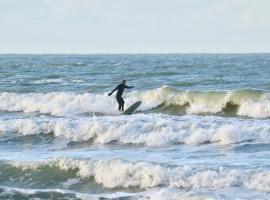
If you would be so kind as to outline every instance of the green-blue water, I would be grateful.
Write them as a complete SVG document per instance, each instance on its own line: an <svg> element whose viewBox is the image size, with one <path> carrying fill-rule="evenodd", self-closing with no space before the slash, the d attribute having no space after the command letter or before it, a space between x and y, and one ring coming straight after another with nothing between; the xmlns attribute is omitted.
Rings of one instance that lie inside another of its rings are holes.
<svg viewBox="0 0 270 200"><path fill-rule="evenodd" d="M162 199L269 199L270 185L270 120L270 54L200 54L122 55L0 55L0 199ZM117 103L114 97L106 95L123 79L127 79L127 85L135 85L134 89L126 89L124 96L126 107L139 100L143 102L137 112L129 116L123 116L117 109Z"/></svg>

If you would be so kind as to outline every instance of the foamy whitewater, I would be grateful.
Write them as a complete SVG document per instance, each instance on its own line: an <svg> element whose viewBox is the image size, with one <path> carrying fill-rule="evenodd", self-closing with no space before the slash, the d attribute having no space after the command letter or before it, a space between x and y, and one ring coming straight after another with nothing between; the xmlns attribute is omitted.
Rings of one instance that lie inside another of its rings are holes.
<svg viewBox="0 0 270 200"><path fill-rule="evenodd" d="M270 200L270 54L184 54L148 55L0 55L0 199L66 199L99 200L103 199L144 200L227 200L233 199L250 200ZM139 100L143 103L133 115L124 116L118 111L115 97L106 95L123 79L127 79L127 85L134 85L135 89L125 89L124 97L127 107Z"/></svg>

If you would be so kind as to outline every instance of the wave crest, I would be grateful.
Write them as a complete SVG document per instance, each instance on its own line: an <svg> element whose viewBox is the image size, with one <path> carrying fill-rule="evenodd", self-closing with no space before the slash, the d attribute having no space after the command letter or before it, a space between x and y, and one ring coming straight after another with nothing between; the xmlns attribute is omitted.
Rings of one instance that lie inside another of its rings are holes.
<svg viewBox="0 0 270 200"><path fill-rule="evenodd" d="M256 120L252 119L246 120L227 118L216 117L212 116L208 117L192 116L174 116L159 114L139 114L128 116L110 116L87 118L70 119L64 118L42 118L20 119L0 120L0 132L9 136L11 132L22 135L47 134L52 133L57 138L61 137L65 139L69 142L75 142L92 141L95 143L105 144L115 142L126 144L141 144L149 146L156 146L180 144L202 144L206 143L229 144L251 141L256 142L261 142L265 143L270 142L270 127L269 120Z"/></svg>
<svg viewBox="0 0 270 200"><path fill-rule="evenodd" d="M219 91L180 91L168 86L164 86L160 88L148 91L138 94L138 97L143 101L146 106L154 108L155 107L165 106L165 111L169 106L177 106L179 110L180 114L201 114L206 113L216 114L220 113L251 117L258 118L263 118L270 117L270 93L252 90ZM175 107L171 108L175 111Z"/></svg>
<svg viewBox="0 0 270 200"><path fill-rule="evenodd" d="M129 162L117 159L105 160L85 160L62 158L38 163L29 163L11 162L12 167L19 168L22 170L35 169L41 169L45 166L57 168L64 171L69 170L75 170L75 176L84 179L94 178L94 181L106 188L121 188L138 187L143 189L145 188L161 186L165 186L181 188L213 188L236 187L242 186L249 189L267 192L270 192L270 172L265 170L239 170L220 167L216 169L210 169L205 166L165 166L158 164L143 162Z"/></svg>
<svg viewBox="0 0 270 200"><path fill-rule="evenodd" d="M143 102L142 106L139 109L146 112L150 112L152 111L178 115L191 114L225 114L258 118L265 118L270 117L270 93L266 92L250 90L222 91L179 91L171 87L164 86L160 88L141 92L129 93L125 99L126 101L126 107L139 100ZM116 100L107 96L107 94L97 94L85 93L81 94L60 92L44 93L32 93L26 94L8 93L0 93L0 110L12 111L35 112L60 116L88 113L118 114Z"/></svg>

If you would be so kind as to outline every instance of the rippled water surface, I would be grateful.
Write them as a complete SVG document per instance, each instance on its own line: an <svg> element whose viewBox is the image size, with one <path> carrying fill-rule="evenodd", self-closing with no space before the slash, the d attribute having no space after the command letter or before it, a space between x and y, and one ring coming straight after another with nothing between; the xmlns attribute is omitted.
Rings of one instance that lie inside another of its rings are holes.
<svg viewBox="0 0 270 200"><path fill-rule="evenodd" d="M149 199L153 200L204 199L270 199L270 54L193 54L133 55L0 55L0 199ZM135 85L134 89L126 89L124 96L126 107L139 100L143 103L133 115L126 116L117 111L117 103L114 97L106 95L123 79L127 79L127 85Z"/></svg>

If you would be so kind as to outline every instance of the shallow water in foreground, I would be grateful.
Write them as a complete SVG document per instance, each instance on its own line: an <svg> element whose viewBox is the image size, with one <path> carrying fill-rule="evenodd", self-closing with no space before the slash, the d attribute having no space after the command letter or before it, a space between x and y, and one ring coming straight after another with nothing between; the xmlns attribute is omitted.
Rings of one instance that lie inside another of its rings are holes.
<svg viewBox="0 0 270 200"><path fill-rule="evenodd" d="M148 199L152 200L205 199L270 199L270 55L266 54L191 54L179 55L172 55L0 55L0 199ZM128 85L135 85L134 90L125 90L126 107L139 100L144 103L135 114L128 116L119 115L115 98L106 96L122 78L128 79Z"/></svg>

